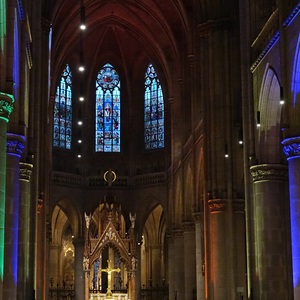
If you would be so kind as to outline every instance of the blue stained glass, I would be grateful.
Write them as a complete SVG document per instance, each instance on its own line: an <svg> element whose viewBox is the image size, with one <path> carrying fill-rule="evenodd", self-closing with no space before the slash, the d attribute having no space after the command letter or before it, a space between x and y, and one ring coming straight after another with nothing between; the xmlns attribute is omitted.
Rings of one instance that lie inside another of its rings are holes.
<svg viewBox="0 0 300 300"><path fill-rule="evenodd" d="M71 149L72 129L72 76L69 65L67 64L61 75L60 83L57 87L54 104L53 119L53 146L56 147L68 149Z"/></svg>
<svg viewBox="0 0 300 300"><path fill-rule="evenodd" d="M149 150L153 149L164 148L164 101L162 89L161 85L156 72L152 64L149 64L147 70L145 74L145 82L144 105L144 137L145 149Z"/></svg>
<svg viewBox="0 0 300 300"><path fill-rule="evenodd" d="M120 83L118 74L112 65L107 63L103 67L98 73L96 81L96 101L95 130L95 152L120 152Z"/></svg>

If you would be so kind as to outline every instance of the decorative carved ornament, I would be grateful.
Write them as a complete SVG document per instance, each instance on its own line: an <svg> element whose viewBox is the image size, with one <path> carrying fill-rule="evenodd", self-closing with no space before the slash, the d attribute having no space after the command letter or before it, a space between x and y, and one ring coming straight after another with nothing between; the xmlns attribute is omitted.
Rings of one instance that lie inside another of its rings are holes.
<svg viewBox="0 0 300 300"><path fill-rule="evenodd" d="M261 165L257 165L250 167L250 171L254 182L256 182L264 180L270 180L274 181L275 180L284 181L288 179L288 176L287 167L283 165L267 164L263 164Z"/></svg>
<svg viewBox="0 0 300 300"><path fill-rule="evenodd" d="M14 99L13 95L1 92L0 93L0 118L1 118L8 122L10 115L12 112L13 111Z"/></svg>
<svg viewBox="0 0 300 300"><path fill-rule="evenodd" d="M7 141L6 145L7 153L21 156L23 152L23 150L25 146L25 137L20 135L9 133L7 135Z"/></svg>
<svg viewBox="0 0 300 300"><path fill-rule="evenodd" d="M209 208L211 213L218 212L223 212L227 210L228 206L228 199L213 199L208 201ZM245 203L244 199L233 199L232 202L232 207L234 212L244 212L245 208Z"/></svg>
<svg viewBox="0 0 300 300"><path fill-rule="evenodd" d="M300 137L291 137L293 138L289 138L282 141L283 149L284 152L288 159L291 157L295 156L299 156L300 154Z"/></svg>
<svg viewBox="0 0 300 300"><path fill-rule="evenodd" d="M31 177L33 165L31 164L26 163L22 162L19 163L20 167L20 180L23 180L29 182Z"/></svg>

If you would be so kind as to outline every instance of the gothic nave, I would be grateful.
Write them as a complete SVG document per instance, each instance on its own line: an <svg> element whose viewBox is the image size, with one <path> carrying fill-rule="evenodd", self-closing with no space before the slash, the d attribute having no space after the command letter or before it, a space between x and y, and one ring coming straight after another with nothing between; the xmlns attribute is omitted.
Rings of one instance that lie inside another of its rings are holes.
<svg viewBox="0 0 300 300"><path fill-rule="evenodd" d="M294 0L210 1L194 0L0 0L0 300L97 300L101 299L142 300L300 300L300 2Z"/></svg>

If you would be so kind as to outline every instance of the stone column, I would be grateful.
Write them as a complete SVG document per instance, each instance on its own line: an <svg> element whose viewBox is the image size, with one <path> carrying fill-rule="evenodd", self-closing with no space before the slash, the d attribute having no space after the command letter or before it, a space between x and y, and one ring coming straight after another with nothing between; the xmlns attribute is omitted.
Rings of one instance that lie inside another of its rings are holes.
<svg viewBox="0 0 300 300"><path fill-rule="evenodd" d="M226 215L227 205L227 201L224 199L215 199L213 200L209 200L210 216L210 226L209 230L210 240L210 248L211 252L210 255L211 259L209 269L210 267L211 278L213 286L213 299L224 300L228 300L227 281L227 274L226 243L227 235L226 237L227 225Z"/></svg>
<svg viewBox="0 0 300 300"><path fill-rule="evenodd" d="M4 242L5 220L5 214L6 192L6 152L7 130L7 124L9 120L10 115L13 109L14 99L12 95L0 92L0 299L2 299L3 289L4 265Z"/></svg>
<svg viewBox="0 0 300 300"><path fill-rule="evenodd" d="M196 282L197 300L204 300L205 298L205 290L204 271L204 255L203 251L204 247L203 243L202 222L203 222L201 213L194 213L195 225L195 238L196 260Z"/></svg>
<svg viewBox="0 0 300 300"><path fill-rule="evenodd" d="M194 222L185 222L183 225L183 229L184 259L184 280L185 294L184 299L189 299L193 300L196 299L196 255L195 251L196 247L195 238L195 226Z"/></svg>
<svg viewBox="0 0 300 300"><path fill-rule="evenodd" d="M174 241L172 233L170 232L171 233L167 236L168 248L168 274L169 292L169 298L170 300L174 300L175 290L175 270L174 257L175 253L174 246Z"/></svg>
<svg viewBox="0 0 300 300"><path fill-rule="evenodd" d="M136 247L136 260L137 258L136 265L136 272L135 287L136 293L135 291L136 297L137 299L141 299L141 245L139 242Z"/></svg>
<svg viewBox="0 0 300 300"><path fill-rule="evenodd" d="M8 133L7 136L7 147L6 184L6 196L5 219L5 246L4 257L5 255L4 271L3 294L9 299L16 299L17 295L18 275L18 253L19 231L19 202L20 198L19 191L19 182L20 172L19 168L20 158L21 157L25 142L25 138L19 135Z"/></svg>
<svg viewBox="0 0 300 300"><path fill-rule="evenodd" d="M240 290L246 291L245 275L246 271L246 260L245 239L244 200L240 199L236 199L232 200L232 214L229 215L232 217L233 233L231 240L228 237L228 227L229 199L212 199L208 201L210 212L210 226L209 230L210 240L210 264L209 269L213 294L213 299L224 300L228 300L232 292L231 289L231 280L229 275L232 270L227 266L234 266L236 269L234 281L233 283L235 288L234 293L236 297Z"/></svg>
<svg viewBox="0 0 300 300"><path fill-rule="evenodd" d="M282 141L284 153L286 154L288 162L289 187L290 205L290 225L291 231L292 259L293 285L294 295L294 299L300 299L300 237L299 233L300 229L300 213L299 215L300 207L300 136L286 139Z"/></svg>
<svg viewBox="0 0 300 300"><path fill-rule="evenodd" d="M174 259L171 263L175 265L173 270L174 272L174 282L175 286L174 287L175 291L173 296L172 294L170 299L178 300L183 299L185 299L184 272L185 270L184 261L184 246L183 231L181 230L173 230L174 246L173 254Z"/></svg>
<svg viewBox="0 0 300 300"><path fill-rule="evenodd" d="M254 212L254 225L255 261L256 279L254 282L254 295L256 300L283 299L289 299L289 278L286 269L289 264L288 253L287 248L288 224L287 220L288 216L287 193L287 170L286 166L274 164L253 165L250 169L253 178L254 186L253 190Z"/></svg>
<svg viewBox="0 0 300 300"><path fill-rule="evenodd" d="M20 199L19 238L19 249L18 251L19 255L18 260L19 258L18 279L18 299L30 299L29 293L30 285L30 271L29 271L31 267L29 258L33 254L30 251L30 235L29 237L30 229L31 208L30 203L30 181L33 165L28 163L20 162Z"/></svg>
<svg viewBox="0 0 300 300"><path fill-rule="evenodd" d="M130 300L138 300L138 298L136 296L136 270L132 269L128 272L128 296Z"/></svg>
<svg viewBox="0 0 300 300"><path fill-rule="evenodd" d="M74 246L75 250L75 257L74 261L75 265L75 300L80 300L84 299L85 293L85 281L83 267L84 247L84 240L79 238L73 241Z"/></svg>
<svg viewBox="0 0 300 300"><path fill-rule="evenodd" d="M152 245L150 246L151 264L151 274L152 284L152 288L155 288L160 285L162 281L161 274L161 245L159 244L155 244L157 245Z"/></svg>

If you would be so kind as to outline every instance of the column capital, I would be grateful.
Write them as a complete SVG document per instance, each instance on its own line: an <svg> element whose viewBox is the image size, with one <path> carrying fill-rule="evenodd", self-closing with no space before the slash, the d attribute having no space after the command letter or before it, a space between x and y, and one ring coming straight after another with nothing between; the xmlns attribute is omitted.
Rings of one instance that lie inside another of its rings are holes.
<svg viewBox="0 0 300 300"><path fill-rule="evenodd" d="M228 203L229 199L212 199L208 201L208 203L209 209L211 213L218 212L222 212L226 211L228 207ZM245 208L245 200L243 199L233 199L232 202L232 208L234 212L244 212Z"/></svg>
<svg viewBox="0 0 300 300"><path fill-rule="evenodd" d="M250 172L252 176L254 182L265 180L270 180L274 181L275 180L280 181L284 181L288 180L288 171L287 166L279 164L262 164L258 165L255 165L250 167Z"/></svg>
<svg viewBox="0 0 300 300"><path fill-rule="evenodd" d="M9 118L13 110L14 102L14 96L11 94L0 92L0 119L4 119L7 123L9 120Z"/></svg>
<svg viewBox="0 0 300 300"><path fill-rule="evenodd" d="M288 160L291 158L296 157L294 156L300 157L300 136L296 137L293 137L285 139L281 142L283 146L283 150Z"/></svg>
<svg viewBox="0 0 300 300"><path fill-rule="evenodd" d="M19 163L20 167L20 180L26 181L29 182L31 177L33 166L33 165L28 163L22 162Z"/></svg>
<svg viewBox="0 0 300 300"><path fill-rule="evenodd" d="M183 222L183 232L188 232L195 231L195 223L193 222L185 221L187 222Z"/></svg>
<svg viewBox="0 0 300 300"><path fill-rule="evenodd" d="M11 133L7 133L7 139L6 146L8 155L9 154L18 155L16 156L21 156L24 148L25 146L25 137L21 135Z"/></svg>
<svg viewBox="0 0 300 300"><path fill-rule="evenodd" d="M199 212L194 212L193 215L195 223L198 223L202 221L203 217L203 213Z"/></svg>

